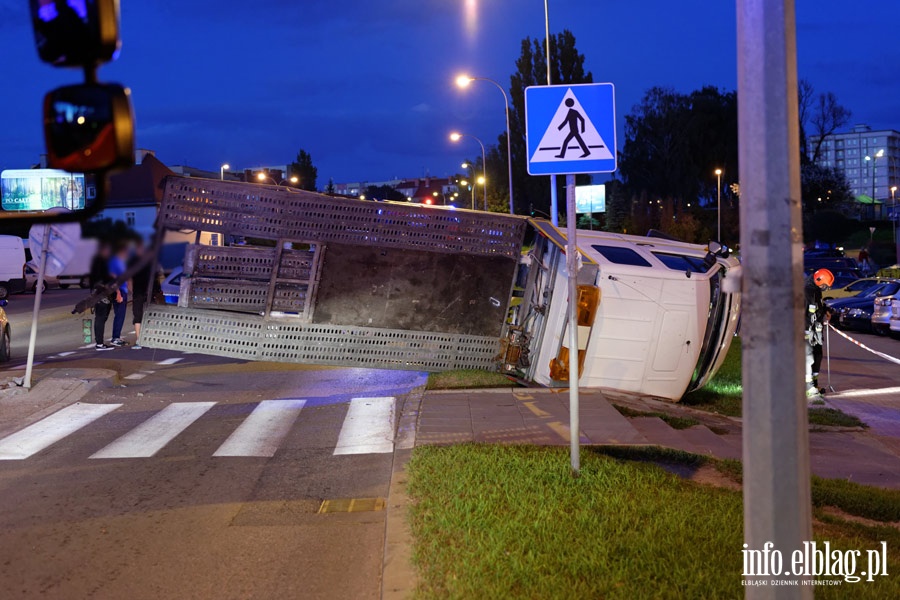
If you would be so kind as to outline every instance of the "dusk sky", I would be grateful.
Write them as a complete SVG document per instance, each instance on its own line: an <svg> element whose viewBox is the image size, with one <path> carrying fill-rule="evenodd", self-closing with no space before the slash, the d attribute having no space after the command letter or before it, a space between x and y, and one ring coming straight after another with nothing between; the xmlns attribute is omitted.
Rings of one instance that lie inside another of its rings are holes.
<svg viewBox="0 0 900 600"><path fill-rule="evenodd" d="M502 97L490 83L476 83L466 91L456 89L452 80L460 72L492 78L508 89L522 37L544 36L543 3L539 0L210 0L150 1L122 0L123 49L119 61L101 69L100 80L120 82L132 88L137 124L137 146L154 150L163 162L217 170L224 161L238 167L291 162L300 147L310 152L319 170L319 182L372 181L456 172L463 157L475 157L477 146L448 142L447 135L454 128L494 143L504 127ZM728 0L550 0L551 32L571 29L595 79L616 84L621 150L623 117L650 86L659 85L689 91L707 83L732 90L736 82L735 1ZM895 0L797 0L799 71L819 91L832 90L853 113L851 122L900 130L900 3ZM50 68L37 60L25 0L0 0L0 51L4 89L0 103L0 169L28 167L44 152L39 116L42 97L51 87L80 80L78 72Z"/></svg>

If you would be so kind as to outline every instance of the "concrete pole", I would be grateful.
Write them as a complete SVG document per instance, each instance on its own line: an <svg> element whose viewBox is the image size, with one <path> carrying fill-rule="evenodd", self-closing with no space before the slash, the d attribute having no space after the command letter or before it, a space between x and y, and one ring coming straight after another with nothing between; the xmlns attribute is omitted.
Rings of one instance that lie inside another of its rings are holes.
<svg viewBox="0 0 900 600"><path fill-rule="evenodd" d="M741 241L743 269L743 389L744 537L749 550L761 550L768 541L787 558L811 538L810 478L807 405L804 390L805 370L802 259L802 239L795 19L794 0L737 0L739 151L741 191ZM749 599L813 598L813 587L747 586L744 595Z"/></svg>
<svg viewBox="0 0 900 600"><path fill-rule="evenodd" d="M567 264L568 302L569 362L570 443L570 452L571 466L574 474L578 475L580 467L579 381L579 342L577 316L578 293L577 288L577 277L581 261L577 246L577 221L575 191L575 175L566 175L567 241L566 252Z"/></svg>
<svg viewBox="0 0 900 600"><path fill-rule="evenodd" d="M26 371L24 377L23 386L27 389L32 388L32 378L34 355L36 345L37 329L43 291L51 232L51 225L43 225L43 235L42 244L40 252L40 261L35 291L35 298L33 308L33 315L30 333L29 345L26 364Z"/></svg>

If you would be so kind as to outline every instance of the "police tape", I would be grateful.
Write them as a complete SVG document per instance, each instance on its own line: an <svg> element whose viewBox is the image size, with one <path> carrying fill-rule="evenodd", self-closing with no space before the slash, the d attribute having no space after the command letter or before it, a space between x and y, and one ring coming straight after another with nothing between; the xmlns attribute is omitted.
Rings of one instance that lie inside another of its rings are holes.
<svg viewBox="0 0 900 600"><path fill-rule="evenodd" d="M900 364L900 359L893 357L889 355L873 349L853 338L836 328L831 324L829 322L828 327L842 337L859 347L884 359L895 364Z"/></svg>

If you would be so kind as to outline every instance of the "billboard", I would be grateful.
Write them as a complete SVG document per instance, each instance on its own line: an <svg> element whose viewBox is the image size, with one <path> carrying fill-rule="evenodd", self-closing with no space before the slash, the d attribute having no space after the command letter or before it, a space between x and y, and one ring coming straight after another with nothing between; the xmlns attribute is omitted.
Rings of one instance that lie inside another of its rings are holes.
<svg viewBox="0 0 900 600"><path fill-rule="evenodd" d="M576 187L576 210L577 214L594 213L606 212L606 193L604 184L595 185L581 186Z"/></svg>
<svg viewBox="0 0 900 600"><path fill-rule="evenodd" d="M86 197L85 178L82 174L50 169L22 169L18 170L5 170L0 173L0 203L5 211L39 211L57 207L61 207L73 210L81 210L85 208Z"/></svg>

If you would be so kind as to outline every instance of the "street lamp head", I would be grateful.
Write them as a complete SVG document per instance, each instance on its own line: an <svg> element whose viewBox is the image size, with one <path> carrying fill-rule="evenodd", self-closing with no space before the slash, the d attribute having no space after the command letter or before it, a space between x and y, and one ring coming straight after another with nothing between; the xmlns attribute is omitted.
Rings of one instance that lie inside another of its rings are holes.
<svg viewBox="0 0 900 600"><path fill-rule="evenodd" d="M293 176L289 178L289 180L290 182L295 184L298 183L299 179L297 176Z"/></svg>
<svg viewBox="0 0 900 600"><path fill-rule="evenodd" d="M721 176L723 171L721 170L723 169L716 169L714 173L718 176Z"/></svg>
<svg viewBox="0 0 900 600"><path fill-rule="evenodd" d="M483 176L479 176L477 179L477 183L480 185L484 185L485 183L485 179Z"/></svg>
<svg viewBox="0 0 900 600"><path fill-rule="evenodd" d="M456 79L456 83L458 87L462 88L466 88L472 82L472 78L464 74L460 74Z"/></svg>
<svg viewBox="0 0 900 600"><path fill-rule="evenodd" d="M226 164L221 165L221 169L224 170L228 170L230 169L230 165L226 163Z"/></svg>
<svg viewBox="0 0 900 600"><path fill-rule="evenodd" d="M892 186L890 189L891 192L894 193L898 190L898 187L896 186Z"/></svg>
<svg viewBox="0 0 900 600"><path fill-rule="evenodd" d="M437 197L439 192L435 191L431 194L435 197Z"/></svg>
<svg viewBox="0 0 900 600"><path fill-rule="evenodd" d="M264 181L267 177L264 173L261 172L257 174L257 179L260 181Z"/></svg>
<svg viewBox="0 0 900 600"><path fill-rule="evenodd" d="M462 136L459 132L453 132L449 135L449 139L454 142L456 142L460 140Z"/></svg>
<svg viewBox="0 0 900 600"><path fill-rule="evenodd" d="M359 198L361 200L366 200L366 196L364 195L360 195Z"/></svg>
<svg viewBox="0 0 900 600"><path fill-rule="evenodd" d="M864 158L865 161L870 161L872 160L871 156L867 155Z"/></svg>
<svg viewBox="0 0 900 600"><path fill-rule="evenodd" d="M460 180L460 185L466 186L468 185L468 181L466 180Z"/></svg>
<svg viewBox="0 0 900 600"><path fill-rule="evenodd" d="M875 156L876 158L880 158L884 156L884 149L880 149L876 152Z"/></svg>
<svg viewBox="0 0 900 600"><path fill-rule="evenodd" d="M467 162L465 162L461 164L461 168L466 169L470 168L472 166Z"/></svg>

